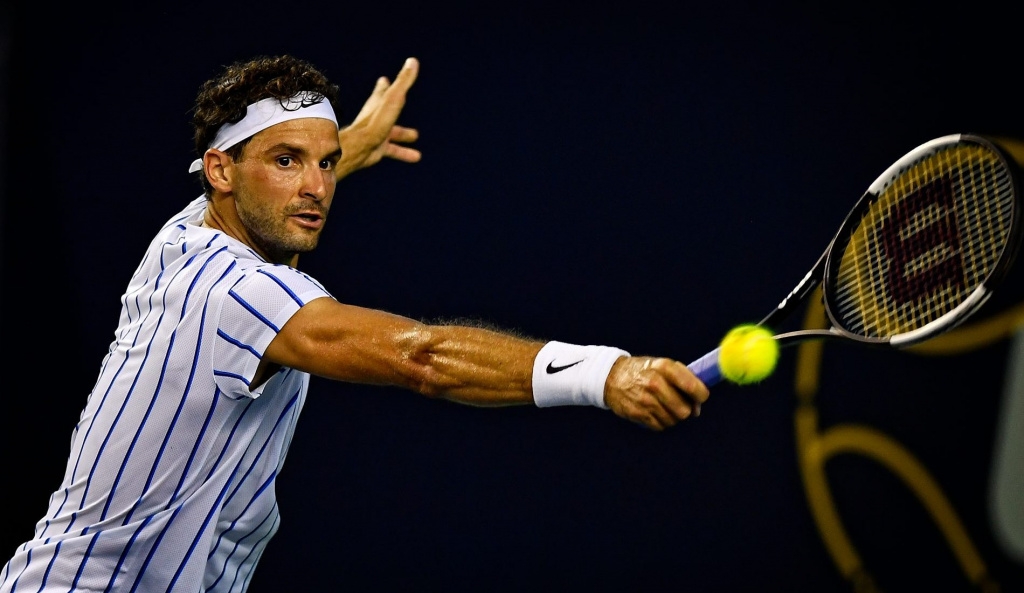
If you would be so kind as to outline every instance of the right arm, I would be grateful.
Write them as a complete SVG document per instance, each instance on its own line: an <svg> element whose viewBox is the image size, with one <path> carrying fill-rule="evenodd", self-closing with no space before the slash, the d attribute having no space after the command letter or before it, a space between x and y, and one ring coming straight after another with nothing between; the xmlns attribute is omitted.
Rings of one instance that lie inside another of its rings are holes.
<svg viewBox="0 0 1024 593"><path fill-rule="evenodd" d="M401 387L428 396L479 406L520 405L534 403L532 378L534 360L545 343L484 328L455 325L431 325L386 312L344 304L330 298L318 298L299 309L283 327L265 351L263 363L275 363L334 380ZM605 384L604 403L618 415L659 431L694 414L695 406L708 398L708 390L682 363L663 358L645 357L622 357L615 362Z"/></svg>

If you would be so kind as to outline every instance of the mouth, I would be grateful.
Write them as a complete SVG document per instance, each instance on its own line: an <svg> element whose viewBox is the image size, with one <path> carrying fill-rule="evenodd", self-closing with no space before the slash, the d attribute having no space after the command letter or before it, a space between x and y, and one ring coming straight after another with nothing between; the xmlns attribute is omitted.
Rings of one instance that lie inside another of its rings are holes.
<svg viewBox="0 0 1024 593"><path fill-rule="evenodd" d="M290 216L300 227L313 230L319 230L323 225L325 219L323 215L318 212L298 212Z"/></svg>

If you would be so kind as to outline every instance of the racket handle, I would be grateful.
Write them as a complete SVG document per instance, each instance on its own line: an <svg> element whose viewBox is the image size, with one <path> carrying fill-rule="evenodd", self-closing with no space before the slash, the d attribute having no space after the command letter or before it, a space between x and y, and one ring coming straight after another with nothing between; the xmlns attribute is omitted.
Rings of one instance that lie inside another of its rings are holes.
<svg viewBox="0 0 1024 593"><path fill-rule="evenodd" d="M689 364L688 368L708 387L715 385L722 379L720 368L718 363L719 349L717 348Z"/></svg>

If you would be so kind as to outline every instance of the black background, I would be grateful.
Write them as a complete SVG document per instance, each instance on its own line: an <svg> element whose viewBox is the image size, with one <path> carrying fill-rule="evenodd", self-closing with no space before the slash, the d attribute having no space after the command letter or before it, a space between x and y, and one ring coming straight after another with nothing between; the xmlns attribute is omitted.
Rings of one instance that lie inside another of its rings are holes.
<svg viewBox="0 0 1024 593"><path fill-rule="evenodd" d="M408 55L421 59L421 73L400 121L421 130L422 163L385 162L342 182L321 247L301 264L341 300L420 318L470 317L539 337L693 360L715 345L729 326L762 318L809 269L857 197L895 159L927 139L960 131L1024 137L1020 95L1019 27L1008 10L973 2L953 7L830 5L819 8L735 3L675 7L475 4L350 6L343 3L179 3L5 6L5 107L0 307L8 373L3 385L4 556L28 537L62 475L69 437L116 327L120 295L153 232L201 189L186 171L193 155L188 113L198 85L227 62L260 54L292 53L315 63L342 86L341 115L353 118L379 75L393 76ZM793 356L787 350L774 377L758 387L717 386L700 419L654 434L595 408L479 409L421 398L408 392L315 381L278 487L284 524L261 561L250 591L853 591L833 562L810 515L797 463ZM929 470L959 514L995 581L1006 591L1024 588L1024 567L995 542L987 509L991 458L1009 344L1005 341L954 358L828 345L816 402L822 428L846 423L874 427L902 444ZM878 587L885 591L973 590L936 527L897 477L862 457L841 456L828 462L829 481L845 526ZM1004 294L1006 303L1020 298L1018 272Z"/></svg>

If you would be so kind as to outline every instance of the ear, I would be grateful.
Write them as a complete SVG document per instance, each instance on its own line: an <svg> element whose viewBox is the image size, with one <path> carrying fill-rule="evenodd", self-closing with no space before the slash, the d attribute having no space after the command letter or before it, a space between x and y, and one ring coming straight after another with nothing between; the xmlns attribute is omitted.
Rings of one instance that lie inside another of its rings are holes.
<svg viewBox="0 0 1024 593"><path fill-rule="evenodd" d="M212 187L219 192L230 192L232 188L233 168L233 159L226 153L220 150L214 148L210 148L203 154L203 165L205 174Z"/></svg>

